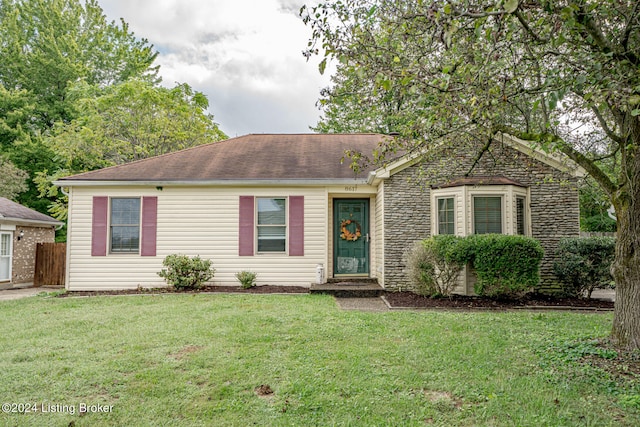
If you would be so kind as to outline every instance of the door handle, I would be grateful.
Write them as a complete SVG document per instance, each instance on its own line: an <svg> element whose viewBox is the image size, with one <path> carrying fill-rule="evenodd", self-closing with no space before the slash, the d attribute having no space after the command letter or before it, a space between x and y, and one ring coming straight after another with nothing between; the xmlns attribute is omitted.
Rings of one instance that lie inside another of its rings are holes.
<svg viewBox="0 0 640 427"><path fill-rule="evenodd" d="M366 234L365 238L367 243L370 242L370 237L369 233L366 233Z"/></svg>

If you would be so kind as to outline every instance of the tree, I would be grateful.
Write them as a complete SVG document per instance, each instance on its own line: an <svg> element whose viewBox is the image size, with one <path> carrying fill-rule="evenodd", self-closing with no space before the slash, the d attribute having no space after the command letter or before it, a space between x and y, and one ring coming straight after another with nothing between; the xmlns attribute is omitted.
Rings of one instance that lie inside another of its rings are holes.
<svg viewBox="0 0 640 427"><path fill-rule="evenodd" d="M0 0L0 150L15 166L29 174L28 189L18 196L18 202L45 213L51 200L41 199L33 179L37 173L45 170L54 171L61 167L58 157L43 141L55 123L69 123L80 114L68 90L80 80L101 88L135 78L157 83L158 66L152 66L157 54L145 39L137 39L123 20L119 24L108 22L96 0Z"/></svg>
<svg viewBox="0 0 640 427"><path fill-rule="evenodd" d="M104 89L81 82L72 87L69 92L78 117L69 123L58 122L45 140L45 144L50 151L55 152L61 168L49 176L49 170L39 173L36 179L41 196L54 199L49 213L63 221L66 217L66 197L51 182L60 177L138 160L224 139L227 137L213 121L213 116L207 112L208 101L205 95L193 90L188 84L179 84L172 88L164 88L143 80L133 79Z"/></svg>
<svg viewBox="0 0 640 427"><path fill-rule="evenodd" d="M207 112L208 100L202 93L195 91L187 84L179 84L172 88L164 88L142 80L136 79L102 89L82 83L75 85L69 94L74 99L78 117L69 123L57 122L46 144L64 160L64 167L75 172L85 171L141 159L227 138L213 121L213 116Z"/></svg>
<svg viewBox="0 0 640 427"><path fill-rule="evenodd" d="M0 0L0 83L10 90L26 90L32 95L36 109L35 119L41 127L51 127L56 121L71 119L67 97L67 85L83 78L89 83L103 86L125 81L130 78L143 76L156 82L158 67L151 66L157 55L145 39L137 40L124 21L118 26L114 22L108 23L96 0Z"/></svg>
<svg viewBox="0 0 640 427"><path fill-rule="evenodd" d="M28 175L27 173L19 169L8 160L2 156L0 156L0 197L4 197L14 201L17 195L21 192L25 191L27 188L26 182Z"/></svg>
<svg viewBox="0 0 640 427"><path fill-rule="evenodd" d="M376 90L412 96L421 108L420 117L411 120L397 140L416 149L426 144L467 143L482 154L491 149L491 136L498 131L508 131L546 150L559 150L584 168L605 193L616 210L618 235L612 272L616 283L616 303L612 339L622 347L640 350L640 152L640 3L629 0L555 0L529 1L507 0L378 1L370 0L343 0L326 2L302 10L303 19L314 30L307 55L319 53L321 43L326 60L336 58L350 74L357 73L375 84ZM584 134L595 130L607 136L594 151ZM610 177L602 163L616 157L619 161L618 173Z"/></svg>

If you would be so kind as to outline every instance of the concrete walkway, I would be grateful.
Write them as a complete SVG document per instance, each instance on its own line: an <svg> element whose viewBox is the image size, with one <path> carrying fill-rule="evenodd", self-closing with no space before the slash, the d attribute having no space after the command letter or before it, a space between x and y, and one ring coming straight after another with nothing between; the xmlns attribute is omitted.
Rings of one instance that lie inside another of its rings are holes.
<svg viewBox="0 0 640 427"><path fill-rule="evenodd" d="M59 287L50 287L46 286L40 287L35 287L31 284L18 284L13 287L8 289L0 290L0 301L14 300L28 297L35 296L41 293L52 292L63 290L65 288Z"/></svg>

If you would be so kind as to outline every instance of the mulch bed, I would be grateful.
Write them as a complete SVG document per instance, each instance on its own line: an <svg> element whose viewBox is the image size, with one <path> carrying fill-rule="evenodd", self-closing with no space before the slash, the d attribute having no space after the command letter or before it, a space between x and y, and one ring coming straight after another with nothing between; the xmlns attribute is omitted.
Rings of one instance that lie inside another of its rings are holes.
<svg viewBox="0 0 640 427"><path fill-rule="evenodd" d="M541 295L532 295L519 300L493 299L458 295L454 295L449 298L429 298L410 292L386 292L384 296L386 300L392 308L427 308L450 309L486 309L499 310L529 308L560 308L583 309L594 309L611 310L615 304L611 301L595 299L563 298L557 298Z"/></svg>

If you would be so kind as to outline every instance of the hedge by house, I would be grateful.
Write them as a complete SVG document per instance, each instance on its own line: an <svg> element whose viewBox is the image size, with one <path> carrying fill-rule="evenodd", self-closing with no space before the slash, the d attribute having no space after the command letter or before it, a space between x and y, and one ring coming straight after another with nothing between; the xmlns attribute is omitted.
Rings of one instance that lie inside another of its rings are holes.
<svg viewBox="0 0 640 427"><path fill-rule="evenodd" d="M475 293L482 296L501 297L518 297L534 288L539 284L540 278L539 268L544 252L539 242L531 237L493 234L466 236L465 241L465 257L475 270L477 277L477 281L474 286Z"/></svg>
<svg viewBox="0 0 640 427"><path fill-rule="evenodd" d="M462 242L462 237L450 235L438 235L428 239L417 242L407 256L407 262L410 280L416 292L421 295L433 297L450 295L455 288L460 273L466 263L465 253L459 249Z"/></svg>
<svg viewBox="0 0 640 427"><path fill-rule="evenodd" d="M449 295L454 289L462 269L467 262L475 271L477 278L474 288L477 295L495 297L518 297L536 287L540 280L539 267L544 252L539 242L529 237L492 234L465 236L435 236L418 243L407 256L409 277L417 292L429 296Z"/></svg>
<svg viewBox="0 0 640 427"><path fill-rule="evenodd" d="M568 296L579 297L586 296L590 298L594 289L606 287L612 284L613 280L610 270L615 254L615 238L609 237L587 237L585 238L567 238L560 241L556 254L558 259L554 262L554 272L561 283L563 294Z"/></svg>

